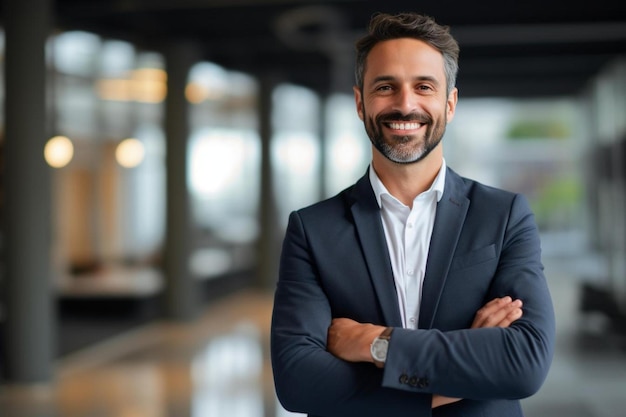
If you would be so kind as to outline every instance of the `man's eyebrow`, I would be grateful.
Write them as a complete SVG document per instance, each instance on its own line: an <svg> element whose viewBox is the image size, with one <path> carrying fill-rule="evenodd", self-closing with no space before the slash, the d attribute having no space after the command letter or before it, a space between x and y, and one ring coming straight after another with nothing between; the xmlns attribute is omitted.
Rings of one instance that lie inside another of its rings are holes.
<svg viewBox="0 0 626 417"><path fill-rule="evenodd" d="M441 83L435 77L431 76L423 75L425 76L419 76L413 77L413 81L427 82L431 82L437 86ZM397 77L390 75L383 75L376 77L372 80L372 84L376 84L376 83L393 81L397 80Z"/></svg>
<svg viewBox="0 0 626 417"><path fill-rule="evenodd" d="M439 81L436 77L432 76L418 76L413 78L415 79L413 80L420 81L425 81L430 82L437 86L441 83Z"/></svg>
<svg viewBox="0 0 626 417"><path fill-rule="evenodd" d="M376 83L383 82L392 81L396 80L396 77L389 75L384 75L376 77L372 80L372 83Z"/></svg>

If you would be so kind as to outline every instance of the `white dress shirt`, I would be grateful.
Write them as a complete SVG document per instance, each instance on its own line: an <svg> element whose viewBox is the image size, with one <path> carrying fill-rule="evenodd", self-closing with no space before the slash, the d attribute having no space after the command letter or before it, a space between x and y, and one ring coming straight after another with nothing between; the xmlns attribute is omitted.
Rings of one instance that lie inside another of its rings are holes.
<svg viewBox="0 0 626 417"><path fill-rule="evenodd" d="M416 329L418 325L419 313L426 263L435 217L437 204L443 194L445 181L446 164L444 159L441 168L430 189L418 195L414 200L411 208L400 202L397 198L390 194L377 175L371 164L369 170L369 177L381 211L381 216L390 257L401 315L404 328Z"/></svg>

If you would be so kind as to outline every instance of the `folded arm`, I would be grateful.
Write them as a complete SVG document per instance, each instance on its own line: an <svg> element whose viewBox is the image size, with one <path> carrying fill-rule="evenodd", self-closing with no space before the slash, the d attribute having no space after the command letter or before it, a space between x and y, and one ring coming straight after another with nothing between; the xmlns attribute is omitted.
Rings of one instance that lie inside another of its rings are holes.
<svg viewBox="0 0 626 417"><path fill-rule="evenodd" d="M360 323L347 318L335 318L332 322L328 332L328 351L341 359L351 362L373 362L370 350L370 346L375 338L382 333L385 327L366 323ZM492 300L480 309L475 316L471 328L497 327L506 328L522 316L522 300L514 300L509 297L503 297ZM432 408L458 401L461 398L452 398L434 394L432 400Z"/></svg>
<svg viewBox="0 0 626 417"><path fill-rule="evenodd" d="M488 327L442 331L445 327L435 321L432 329L416 330L396 329L391 340L383 380L383 386L415 393L429 392L447 396L477 400L520 399L533 395L541 387L549 370L553 354L555 329L554 312L541 261L541 250L538 231L525 199L516 197L512 203L497 260L497 267L489 285L487 294L490 299L507 295L524 302L524 315L506 328ZM439 313L443 315L453 307L453 301L461 305L466 298L467 291L463 279L475 279L464 275L465 270L450 272L446 284L454 280L460 284L445 288L447 307ZM415 385L409 381L419 381Z"/></svg>

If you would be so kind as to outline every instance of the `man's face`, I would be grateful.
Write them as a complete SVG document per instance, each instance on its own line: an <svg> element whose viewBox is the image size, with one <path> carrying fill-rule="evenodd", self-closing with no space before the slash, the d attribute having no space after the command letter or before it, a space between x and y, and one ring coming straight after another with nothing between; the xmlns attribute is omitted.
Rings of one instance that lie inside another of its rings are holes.
<svg viewBox="0 0 626 417"><path fill-rule="evenodd" d="M417 162L425 158L440 142L444 134L446 125L453 117L457 100L456 88L448 96L446 92L446 81L442 54L431 46L419 40L408 38L401 38L382 42L374 46L367 58L362 91L355 87L354 91L358 114L365 126L366 131L373 145L380 153L393 162L406 164Z"/></svg>

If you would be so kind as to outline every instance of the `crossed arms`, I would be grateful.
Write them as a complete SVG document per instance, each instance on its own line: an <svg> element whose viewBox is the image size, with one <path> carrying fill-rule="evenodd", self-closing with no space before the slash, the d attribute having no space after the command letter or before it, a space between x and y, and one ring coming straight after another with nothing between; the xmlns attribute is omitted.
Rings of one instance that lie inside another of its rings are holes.
<svg viewBox="0 0 626 417"><path fill-rule="evenodd" d="M374 339L384 331L385 327L366 323L360 323L347 318L337 318L332 320L328 332L327 347L328 351L337 357L349 362L373 362L370 350L370 346ZM522 300L513 300L509 296L493 299L477 312L472 324L471 328L501 327L505 328L522 316ZM460 398L445 397L435 394L432 398L432 407L434 408L458 401Z"/></svg>
<svg viewBox="0 0 626 417"><path fill-rule="evenodd" d="M312 219L309 213L292 213L283 247L280 278L276 288L271 337L271 351L276 391L282 405L289 410L327 416L357 415L362 416L398 415L410 411L412 415L429 415L432 407L462 398L485 401L523 398L533 394L542 384L550 364L553 345L554 320L551 302L539 258L537 230L529 220L527 207L514 207L509 220L506 241L491 273L478 275L468 284L468 268L450 271L433 328L413 330L394 328L385 367L382 371L371 363L369 344L384 328L369 323L384 323L366 266L354 252L354 231L342 225L326 226L324 218ZM414 385L402 382L405 375L427 383ZM332 239L322 235L321 231L333 231ZM511 300L524 300L523 315L519 303ZM480 285L469 292L466 284ZM467 317L464 325L458 317ZM495 301L485 304L482 299Z"/></svg>

